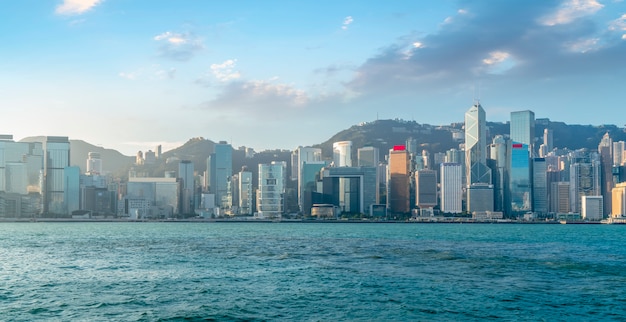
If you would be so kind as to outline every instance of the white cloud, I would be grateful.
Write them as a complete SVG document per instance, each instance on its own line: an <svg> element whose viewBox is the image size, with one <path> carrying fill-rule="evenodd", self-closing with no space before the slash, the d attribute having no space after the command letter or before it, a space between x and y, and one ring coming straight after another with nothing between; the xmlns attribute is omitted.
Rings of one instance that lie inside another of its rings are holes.
<svg viewBox="0 0 626 322"><path fill-rule="evenodd" d="M619 18L615 20L614 20L609 23L609 30L622 33L621 39L626 40L626 14L624 14Z"/></svg>
<svg viewBox="0 0 626 322"><path fill-rule="evenodd" d="M241 73L239 71L235 71L234 68L236 64L236 59L229 59L220 64L212 64L210 67L211 71L215 78L221 82L225 82L238 79L241 77Z"/></svg>
<svg viewBox="0 0 626 322"><path fill-rule="evenodd" d="M487 65L492 65L500 63L504 61L510 57L510 54L506 52L500 51L489 52L489 57L482 60L483 63Z"/></svg>
<svg viewBox="0 0 626 322"><path fill-rule="evenodd" d="M62 15L75 15L82 14L88 11L103 1L104 0L64 0L63 3L57 6L55 12Z"/></svg>
<svg viewBox="0 0 626 322"><path fill-rule="evenodd" d="M594 14L605 6L594 0L566 0L553 14L543 17L540 21L543 25L552 26L570 23L579 18Z"/></svg>
<svg viewBox="0 0 626 322"><path fill-rule="evenodd" d="M344 30L347 30L349 25L353 22L353 17L351 16L347 16L344 20L341 28Z"/></svg>
<svg viewBox="0 0 626 322"><path fill-rule="evenodd" d="M204 47L201 39L190 33L178 33L167 31L152 38L156 41L161 43L159 50L161 56L175 60L184 61L191 59L195 53L203 49Z"/></svg>
<svg viewBox="0 0 626 322"><path fill-rule="evenodd" d="M598 38L592 38L588 39L583 39L578 41L572 42L565 44L565 45L569 51L573 52L584 53L595 50L599 49L599 45L600 39Z"/></svg>

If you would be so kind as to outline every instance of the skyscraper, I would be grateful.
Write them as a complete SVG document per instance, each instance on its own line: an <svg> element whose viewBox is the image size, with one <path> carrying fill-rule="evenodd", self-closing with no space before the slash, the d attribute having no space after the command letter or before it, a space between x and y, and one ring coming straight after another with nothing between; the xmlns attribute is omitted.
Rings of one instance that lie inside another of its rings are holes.
<svg viewBox="0 0 626 322"><path fill-rule="evenodd" d="M367 147L362 147L357 150L357 167L363 167L365 166L370 167L374 167L378 166L379 162L379 152L378 148L369 146Z"/></svg>
<svg viewBox="0 0 626 322"><path fill-rule="evenodd" d="M511 216L518 217L532 210L532 188L529 151L528 144L512 141L507 149L508 155L508 198L505 198L506 202L506 213Z"/></svg>
<svg viewBox="0 0 626 322"><path fill-rule="evenodd" d="M194 199L195 188L194 175L194 164L189 160L181 160L179 164L179 171L178 176L181 180L181 194L180 213L185 214L189 214L193 212L195 207L193 203Z"/></svg>
<svg viewBox="0 0 626 322"><path fill-rule="evenodd" d="M389 152L388 178L387 191L387 207L391 213L408 213L410 210L410 156L404 145L394 146Z"/></svg>
<svg viewBox="0 0 626 322"><path fill-rule="evenodd" d="M240 215L253 215L253 210L252 206L253 204L253 195L252 176L252 172L248 171L245 167L239 172L239 190L239 199L238 203Z"/></svg>
<svg viewBox="0 0 626 322"><path fill-rule="evenodd" d="M209 156L208 165L210 192L214 194L216 199L215 201L217 206L222 209L230 208L231 204L229 204L229 181L233 173L232 166L232 146L223 140L214 146L214 152Z"/></svg>
<svg viewBox="0 0 626 322"><path fill-rule="evenodd" d="M532 171L533 173L532 197L533 205L533 211L537 213L544 214L548 212L548 186L547 171L546 162L544 158L534 158L533 161Z"/></svg>
<svg viewBox="0 0 626 322"><path fill-rule="evenodd" d="M486 139L487 135L486 130L486 115L484 109L477 101L465 114L465 149L466 183L468 186L475 183L491 183L491 171L486 164Z"/></svg>
<svg viewBox="0 0 626 322"><path fill-rule="evenodd" d="M605 218L609 214L612 205L611 198L612 194L611 193L614 186L613 177L613 165L614 161L613 154L613 142L608 132L603 137L598 147L598 152L600 156L601 168L601 176L600 180L601 184L601 195L604 196L603 203L604 201L603 209Z"/></svg>
<svg viewBox="0 0 626 322"><path fill-rule="evenodd" d="M65 193L64 174L65 168L70 166L70 143L68 137L48 136L44 144L45 157L44 160L44 185L45 189L44 194L44 214L55 215L67 215L67 210L64 204L65 198Z"/></svg>
<svg viewBox="0 0 626 322"><path fill-rule="evenodd" d="M441 185L441 211L445 213L462 213L462 207L462 166L460 163L443 163L440 165Z"/></svg>
<svg viewBox="0 0 626 322"><path fill-rule="evenodd" d="M333 159L335 167L345 167L343 166L352 167L352 155L351 157L352 149L352 141L340 141L333 143Z"/></svg>
<svg viewBox="0 0 626 322"><path fill-rule="evenodd" d="M274 161L269 164L259 164L258 168L259 174L257 197L257 209L260 216L264 218L281 218L283 212L283 208L285 187L285 179L286 163L283 161Z"/></svg>
<svg viewBox="0 0 626 322"><path fill-rule="evenodd" d="M519 111L511 112L510 119L510 139L515 142L525 144L529 147L530 156L534 155L534 147L535 125L535 117L534 112L528 110L523 111Z"/></svg>
<svg viewBox="0 0 626 322"><path fill-rule="evenodd" d="M437 206L437 172L434 170L429 170L426 169L417 171L415 176L416 186L416 205L421 208L431 208Z"/></svg>
<svg viewBox="0 0 626 322"><path fill-rule="evenodd" d="M314 177L312 178L308 175L305 179L304 172L304 164L321 163L322 156L322 152L320 148L304 147L300 147L296 150L297 162L296 160L297 165L298 195L298 205L301 211L304 211L303 206L303 195L310 181L314 181ZM318 168L321 169L322 165Z"/></svg>
<svg viewBox="0 0 626 322"><path fill-rule="evenodd" d="M96 152L89 152L86 167L86 173L90 175L98 175L102 174L102 162L100 153Z"/></svg>

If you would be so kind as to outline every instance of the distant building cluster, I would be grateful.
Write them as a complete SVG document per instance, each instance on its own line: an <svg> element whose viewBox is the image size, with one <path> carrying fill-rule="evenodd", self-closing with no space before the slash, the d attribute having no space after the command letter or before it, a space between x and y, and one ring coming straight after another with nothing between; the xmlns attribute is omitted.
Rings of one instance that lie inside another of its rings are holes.
<svg viewBox="0 0 626 322"><path fill-rule="evenodd" d="M161 177L146 177L131 169L128 179L123 182L104 172L102 156L96 152L89 152L84 173L76 166L70 165L70 144L67 137L46 137L44 142L14 142L12 135L0 135L0 216L8 218L32 218L45 217L159 219L196 217L209 218L237 216L265 219L289 217L335 219L340 217L357 218L411 218L445 216L464 216L479 220L512 219L571 219L596 221L608 218L626 220L626 145L624 141L613 142L608 132L599 142L597 151L560 149L554 146L553 132L548 123L537 119L530 110L511 112L509 134L489 137L485 111L478 101L465 114L463 130L449 131L460 147L432 154L410 137L384 152L373 146L355 147L352 141L339 141L332 144L332 157L324 157L320 147L299 147L292 151L290 161L279 160L259 164L257 169L233 169L233 147L224 140L216 144L206 160L206 171L199 174L192 161L174 157L162 160L161 147L136 154L136 166L147 166L160 162L178 165L178 171L166 171ZM252 158L255 152L242 146L246 158ZM543 137L536 137L535 126L543 133Z"/></svg>

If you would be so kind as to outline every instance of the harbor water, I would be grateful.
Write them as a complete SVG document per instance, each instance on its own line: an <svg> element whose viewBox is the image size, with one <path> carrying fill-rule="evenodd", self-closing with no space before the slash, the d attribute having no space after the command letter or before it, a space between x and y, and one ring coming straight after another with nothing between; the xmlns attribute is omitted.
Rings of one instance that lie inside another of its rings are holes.
<svg viewBox="0 0 626 322"><path fill-rule="evenodd" d="M339 223L0 223L0 320L13 321L178 321L210 320L223 321L316 321L515 320L622 320L626 315L626 225L469 224Z"/></svg>

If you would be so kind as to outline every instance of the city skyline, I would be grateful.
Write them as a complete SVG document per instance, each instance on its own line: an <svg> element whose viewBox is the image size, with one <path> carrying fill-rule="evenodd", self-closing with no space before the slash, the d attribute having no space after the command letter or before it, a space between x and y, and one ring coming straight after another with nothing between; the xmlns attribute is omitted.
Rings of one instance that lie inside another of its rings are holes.
<svg viewBox="0 0 626 322"><path fill-rule="evenodd" d="M438 125L462 121L462 114L479 98L489 121L506 122L511 111L532 110L539 116L575 124L613 124L626 95L619 88L626 70L626 4L620 1L577 0L545 2L470 3L459 1L417 3L406 1L378 4L354 2L292 3L280 1L269 3L224 3L194 2L158 3L143 1L124 2L113 0L70 0L48 2L24 1L1 4L0 34L5 41L1 54L0 101L4 114L0 122L2 133L13 134L16 139L39 135L77 138L130 155L163 144L164 151L181 145L190 138L201 136L215 141L226 140L234 146L249 146L259 150L274 148L291 149L321 142L347 126L377 119L403 119Z"/></svg>

